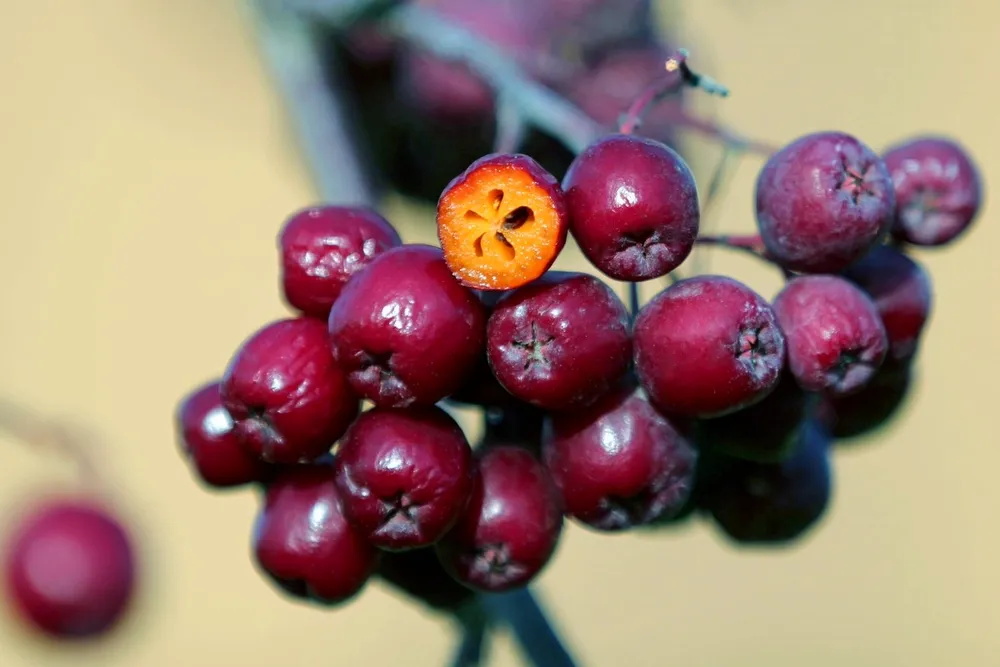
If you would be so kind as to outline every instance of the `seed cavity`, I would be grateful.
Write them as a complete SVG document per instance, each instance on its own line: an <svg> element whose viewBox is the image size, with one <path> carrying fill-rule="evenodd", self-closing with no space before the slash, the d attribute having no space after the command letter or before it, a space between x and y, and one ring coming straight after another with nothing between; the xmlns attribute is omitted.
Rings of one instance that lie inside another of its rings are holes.
<svg viewBox="0 0 1000 667"><path fill-rule="evenodd" d="M495 237L499 244L499 251L503 254L507 261L513 261L516 255L516 251L514 246L510 242L502 232L499 231L495 233Z"/></svg>
<svg viewBox="0 0 1000 667"><path fill-rule="evenodd" d="M498 211L503 201L504 197L504 192L500 189L491 190L488 196L489 201L494 211Z"/></svg>
<svg viewBox="0 0 1000 667"><path fill-rule="evenodd" d="M506 215L501 226L505 230L512 230L517 229L529 222L533 222L535 218L533 210L526 206L520 206Z"/></svg>

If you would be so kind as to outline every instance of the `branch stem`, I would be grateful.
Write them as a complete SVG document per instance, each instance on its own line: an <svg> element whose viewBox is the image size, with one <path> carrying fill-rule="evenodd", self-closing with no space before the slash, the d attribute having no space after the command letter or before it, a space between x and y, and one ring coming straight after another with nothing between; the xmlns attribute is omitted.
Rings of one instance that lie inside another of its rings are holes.
<svg viewBox="0 0 1000 667"><path fill-rule="evenodd" d="M285 102L286 109L295 127L300 145L322 198L329 203L366 205L372 203L374 194L366 178L360 154L354 147L342 101L329 81L333 65L320 47L317 25L284 3L265 0L253 0L252 5L264 56ZM334 6L337 2L320 2L316 7ZM364 2L347 3L360 7Z"/></svg>
<svg viewBox="0 0 1000 667"><path fill-rule="evenodd" d="M575 662L551 624L546 613L528 587L508 592L495 594L482 594L479 599L491 617L510 626L515 636L528 658L535 667L575 667Z"/></svg>

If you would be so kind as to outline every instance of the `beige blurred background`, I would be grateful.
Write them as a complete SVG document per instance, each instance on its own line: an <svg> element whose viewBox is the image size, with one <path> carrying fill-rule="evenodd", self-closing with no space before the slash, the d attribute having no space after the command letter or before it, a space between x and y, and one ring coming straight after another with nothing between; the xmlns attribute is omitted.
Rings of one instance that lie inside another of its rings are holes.
<svg viewBox="0 0 1000 667"><path fill-rule="evenodd" d="M451 628L375 586L349 608L332 613L288 603L256 574L247 555L255 498L249 493L213 496L197 488L176 452L171 419L176 399L192 385L219 373L235 346L255 327L284 312L277 295L274 236L284 215L315 198L238 3L231 0L38 0L2 3L0 15L0 393L35 408L76 418L100 431L98 455L142 535L146 580L132 623L102 647L70 651L38 645L0 614L0 666L59 665L118 667L320 665L439 667L453 648ZM737 552L702 526L670 533L607 537L572 528L539 585L585 666L987 666L1000 664L1000 446L993 393L1000 368L995 280L1000 228L989 206L972 234L952 250L921 255L933 272L937 303L923 351L920 382L905 421L879 441L838 452L836 501L823 526L797 549L781 552ZM697 65L733 87L733 96L712 106L732 126L775 143L815 129L846 129L876 147L911 133L940 129L971 146L988 180L1000 174L996 63L1000 61L999 7L981 0L800 2L791 0L675 0L682 41L694 48ZM0 529L26 494L70 480L64 465L0 439ZM714 226L750 231L752 181L760 162L747 158L728 189ZM713 270L732 272L770 295L777 284L768 270L723 253L711 256ZM512 643L498 639L493 666L520 664ZM394 218L412 240L406 213Z"/></svg>

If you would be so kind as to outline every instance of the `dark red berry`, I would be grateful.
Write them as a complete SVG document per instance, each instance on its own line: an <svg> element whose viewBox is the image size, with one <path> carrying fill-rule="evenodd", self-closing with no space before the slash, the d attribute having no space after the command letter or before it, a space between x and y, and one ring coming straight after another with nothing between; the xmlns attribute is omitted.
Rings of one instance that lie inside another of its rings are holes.
<svg viewBox="0 0 1000 667"><path fill-rule="evenodd" d="M889 231L895 211L895 196L889 172L884 162L868 147L850 135L838 132L822 132L801 137L771 156L758 176L756 187L756 207L757 221L763 242L769 254L784 267L793 271L808 273L836 272L862 257Z"/></svg>
<svg viewBox="0 0 1000 667"><path fill-rule="evenodd" d="M880 316L888 337L889 356L896 360L904 360L913 356L916 352L920 336L930 314L932 299L930 279L923 267L897 249L887 246L878 246L863 259L849 267L842 275L857 285L870 296Z"/></svg>
<svg viewBox="0 0 1000 667"><path fill-rule="evenodd" d="M642 308L634 326L635 363L639 378L652 403L667 414L689 417L718 416L752 404L767 395L775 386L784 362L785 342L770 305L758 294L738 281L722 276L699 276L678 282L664 290Z"/></svg>
<svg viewBox="0 0 1000 667"><path fill-rule="evenodd" d="M591 275L578 273L550 272L538 280L511 293L496 305L487 323L487 351L489 362L499 383L516 398L548 410L563 410L591 403L621 380L630 367L632 353L628 311L615 293L599 279Z"/></svg>
<svg viewBox="0 0 1000 667"><path fill-rule="evenodd" d="M194 471L203 483L216 488L231 488L262 480L269 475L271 468L240 443L233 429L234 424L230 415L222 405L219 380L204 385L185 396L180 403L176 418L182 449L192 465Z"/></svg>
<svg viewBox="0 0 1000 667"><path fill-rule="evenodd" d="M800 429L816 406L817 397L804 391L787 369L782 373L774 390L762 400L748 407L718 418L703 420L698 423L697 443L701 451L710 451L726 456L762 462L775 462L785 459L793 450L797 443Z"/></svg>
<svg viewBox="0 0 1000 667"><path fill-rule="evenodd" d="M109 631L121 620L133 599L137 572L136 556L130 535L117 517L106 507L91 499L52 499L31 509L16 525L7 543L5 569L8 598L24 620L41 632L57 638L91 638Z"/></svg>
<svg viewBox="0 0 1000 667"><path fill-rule="evenodd" d="M539 573L552 557L562 530L562 515L558 492L548 472L531 452L516 446L494 446L479 452L476 485L468 506L456 525L437 547L442 564L458 581L474 589L489 591L503 591L525 585Z"/></svg>
<svg viewBox="0 0 1000 667"><path fill-rule="evenodd" d="M679 266L691 252L699 227L700 216L697 190L692 172L681 156L667 146L653 140L629 135L611 135L597 141L578 156L567 171L563 184L570 217L570 231L588 260L603 273L617 280L642 281L663 276Z"/></svg>
<svg viewBox="0 0 1000 667"><path fill-rule="evenodd" d="M822 517L829 503L832 487L828 452L829 436L813 422L808 422L801 431L798 444L793 454L781 462L768 464L735 459L721 460L706 482L705 488L699 490L699 502L712 516L723 533L737 543L763 544L788 542L804 536Z"/></svg>
<svg viewBox="0 0 1000 667"><path fill-rule="evenodd" d="M262 328L245 341L229 363L222 381L221 392L223 405L233 418L236 436L263 460L270 463L289 464L313 460L327 452L356 416L359 404L347 381L345 374L331 356L326 327L322 321L303 317L277 321Z"/></svg>
<svg viewBox="0 0 1000 667"><path fill-rule="evenodd" d="M869 435L890 425L901 413L910 395L913 373L910 363L887 361L876 373L868 384L857 393L843 397L825 396L819 409L823 419L835 439L851 439Z"/></svg>
<svg viewBox="0 0 1000 667"><path fill-rule="evenodd" d="M885 359L888 343L886 332L875 306L869 297L853 284L837 276L818 275L797 277L789 281L775 299L774 308L787 342L788 367L800 385L808 391L844 395L860 390L869 380Z"/></svg>
<svg viewBox="0 0 1000 667"><path fill-rule="evenodd" d="M308 315L326 319L332 306L350 277L368 265L374 257L388 249L401 244L400 237L390 223L375 211L366 207L318 206L298 211L285 222L278 239L281 258L283 292L289 304Z"/></svg>
<svg viewBox="0 0 1000 667"><path fill-rule="evenodd" d="M587 410L553 415L546 431L543 448L544 461L560 491L565 513L599 530L611 531L622 530L678 514L688 500L693 485L697 456L694 449L669 421L655 411L645 398L637 392L625 389L606 396Z"/></svg>
<svg viewBox="0 0 1000 667"><path fill-rule="evenodd" d="M473 293L458 283L446 266L440 249L424 245L407 245L391 249L376 258L367 268L348 283L330 312L329 326L334 356L347 372L350 383L356 392L381 407L405 407L416 404L431 405L456 391L482 351L485 331L485 316L482 305Z"/></svg>
<svg viewBox="0 0 1000 667"><path fill-rule="evenodd" d="M429 547L401 552L384 552L381 556L377 574L395 588L416 599L432 608L447 611L457 611L474 598L474 592L459 583L444 570L434 548Z"/></svg>
<svg viewBox="0 0 1000 667"><path fill-rule="evenodd" d="M472 488L473 466L471 450L458 424L441 409L433 406L424 408L394 409L374 409L362 414L349 430L338 450L336 483L344 499L346 512L352 521L374 545L389 550L412 549L434 543L453 525L466 505Z"/></svg>
<svg viewBox="0 0 1000 667"><path fill-rule="evenodd" d="M920 137L891 147L884 153L883 158L891 174L897 200L896 216L892 231L895 237L908 243L921 246L940 246L950 242L962 234L976 218L981 206L982 190L980 174L964 147L952 140L939 137Z"/></svg>
<svg viewBox="0 0 1000 667"><path fill-rule="evenodd" d="M362 589L377 566L378 552L345 517L341 497L333 481L333 467L328 464L313 464L286 469L268 486L263 506L257 518L253 535L253 549L258 565L278 585L294 597L328 605L344 602L352 598Z"/></svg>

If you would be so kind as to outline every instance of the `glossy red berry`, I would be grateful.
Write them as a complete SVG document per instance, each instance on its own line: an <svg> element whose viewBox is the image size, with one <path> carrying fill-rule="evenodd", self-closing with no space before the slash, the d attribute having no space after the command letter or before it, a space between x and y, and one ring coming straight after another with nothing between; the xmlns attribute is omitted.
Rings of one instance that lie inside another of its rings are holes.
<svg viewBox="0 0 1000 667"><path fill-rule="evenodd" d="M473 466L471 450L458 424L441 409L433 406L424 408L394 409L374 409L362 414L349 430L337 452L336 483L344 501L346 511L351 520L374 545L389 550L411 549L433 544L453 525L468 502L473 482Z"/></svg>
<svg viewBox="0 0 1000 667"><path fill-rule="evenodd" d="M278 585L294 597L326 605L341 603L353 598L362 589L377 566L379 552L366 541L362 533L347 521L339 492L333 482L333 470L330 464L312 464L285 469L268 487L263 506L257 518L252 539L253 552L260 568Z"/></svg>
<svg viewBox="0 0 1000 667"><path fill-rule="evenodd" d="M767 395L775 386L784 363L785 341L770 305L758 294L738 281L722 276L700 276L678 282L664 290L641 309L634 326L634 357L639 379L654 405L667 414L689 417L707 417L718 416L752 404Z"/></svg>
<svg viewBox="0 0 1000 667"><path fill-rule="evenodd" d="M812 421L802 429L794 452L782 462L767 464L735 459L719 460L704 488L699 490L699 502L711 515L724 534L737 543L752 544L786 543L804 537L818 522L826 511L832 492L832 478L828 452L829 436Z"/></svg>
<svg viewBox="0 0 1000 667"><path fill-rule="evenodd" d="M177 427L183 452L192 465L193 471L204 484L216 488L228 488L241 486L267 478L273 468L262 462L249 448L241 444L233 429L234 423L230 415L222 405L219 381L212 381L187 394L181 401L176 415Z"/></svg>
<svg viewBox="0 0 1000 667"><path fill-rule="evenodd" d="M222 381L221 392L223 404L234 420L234 431L241 442L268 463L290 464L313 460L326 453L343 433L357 414L359 401L349 386L344 372L331 357L325 323L315 319L302 317L277 321L263 327L245 341L229 363Z"/></svg>
<svg viewBox="0 0 1000 667"><path fill-rule="evenodd" d="M663 276L679 266L691 252L699 227L700 214L697 190L693 174L681 156L665 145L653 140L630 135L611 135L596 141L576 158L565 175L563 186L570 217L570 231L588 260L604 274L617 280L642 281Z"/></svg>
<svg viewBox="0 0 1000 667"><path fill-rule="evenodd" d="M963 146L952 140L941 137L919 137L890 147L883 156L892 178L897 200L897 211L892 232L895 237L908 243L921 246L941 246L959 237L977 217L982 203L982 189L980 173Z"/></svg>
<svg viewBox="0 0 1000 667"><path fill-rule="evenodd" d="M374 257L388 249L401 244L401 239L391 224L375 211L367 207L315 206L296 212L285 222L278 239L281 258L281 276L284 295L290 305L308 315L326 319L332 306L350 277L368 265Z"/></svg>
<svg viewBox="0 0 1000 667"><path fill-rule="evenodd" d="M41 632L57 638L89 638L108 632L123 618L134 596L137 574L137 560L131 536L118 518L107 508L92 499L51 499L33 508L19 520L7 542L5 570L8 598L25 621Z"/></svg>
<svg viewBox="0 0 1000 667"><path fill-rule="evenodd" d="M921 334L930 315L932 300L931 282L928 275L921 265L897 249L889 246L878 246L864 258L843 272L842 276L859 286L873 301L886 330L889 346L889 356L896 360L904 360L913 356L916 352Z"/></svg>
<svg viewBox="0 0 1000 667"><path fill-rule="evenodd" d="M697 430L697 443L702 452L709 451L726 456L768 463L783 460L792 452L797 444L800 430L815 408L818 400L816 396L806 392L800 387L792 374L786 369L782 373L774 390L762 400L750 406L724 416L700 421Z"/></svg>
<svg viewBox="0 0 1000 667"><path fill-rule="evenodd" d="M863 256L890 230L896 205L892 183L887 166L871 149L850 135L838 132L822 132L801 137L771 156L758 176L756 187L756 215L761 237L770 256L789 270L806 273L837 272Z"/></svg>
<svg viewBox="0 0 1000 667"><path fill-rule="evenodd" d="M656 412L642 394L626 389L610 394L586 410L553 415L546 431L543 448L544 461L560 492L565 512L589 526L606 531L622 530L676 515L684 508L693 487L697 457L696 451L668 420Z"/></svg>
<svg viewBox="0 0 1000 667"><path fill-rule="evenodd" d="M507 590L525 585L539 573L552 557L562 530L563 521L558 492L548 472L532 453L517 446L495 446L479 451L475 490L466 509L456 525L436 547L443 566L460 582L474 589L493 592Z"/></svg>
<svg viewBox="0 0 1000 667"><path fill-rule="evenodd" d="M349 382L356 392L381 407L406 407L412 405L432 405L455 391L482 353L485 330L485 316L482 305L473 293L458 283L446 266L440 249L424 245L405 245L387 251L373 260L367 268L348 283L330 312L329 329L334 357L348 374Z"/></svg>
<svg viewBox="0 0 1000 667"><path fill-rule="evenodd" d="M621 381L631 364L632 351L628 312L618 296L597 277L580 273L550 272L537 281L512 292L496 305L487 323L487 351L489 363L500 384L516 398L548 410L563 410L591 403Z"/></svg>
<svg viewBox="0 0 1000 667"><path fill-rule="evenodd" d="M842 395L853 393L865 386L883 362L889 346L886 332L875 306L869 297L853 284L837 276L817 275L799 277L789 281L775 299L774 306L780 327L785 334L789 369L801 386L808 391Z"/></svg>

